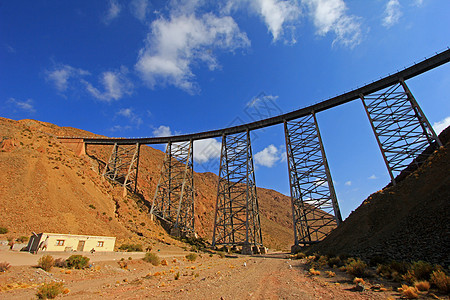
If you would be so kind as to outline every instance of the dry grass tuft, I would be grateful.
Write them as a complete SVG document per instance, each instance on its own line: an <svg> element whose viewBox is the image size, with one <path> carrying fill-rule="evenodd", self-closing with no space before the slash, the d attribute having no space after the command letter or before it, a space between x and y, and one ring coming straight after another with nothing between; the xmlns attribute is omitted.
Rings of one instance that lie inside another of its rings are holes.
<svg viewBox="0 0 450 300"><path fill-rule="evenodd" d="M403 286L398 290L400 291L402 296L408 299L416 299L419 297L418 292L418 290L414 287L405 285L401 285Z"/></svg>
<svg viewBox="0 0 450 300"><path fill-rule="evenodd" d="M51 270L54 265L54 258L50 255L44 255L46 256L42 256L38 261L38 267L48 272L49 271Z"/></svg>
<svg viewBox="0 0 450 300"><path fill-rule="evenodd" d="M437 287L439 291L446 294L450 293L450 277L445 274L442 270L436 270L431 274L431 278L430 281L433 285Z"/></svg>
<svg viewBox="0 0 450 300"><path fill-rule="evenodd" d="M356 284L360 283L364 285L365 284L367 283L364 281L364 279L357 277L355 277L353 281L354 284Z"/></svg>
<svg viewBox="0 0 450 300"><path fill-rule="evenodd" d="M334 277L337 275L332 271L325 271L325 274L328 276L326 277L332 278L330 277Z"/></svg>
<svg viewBox="0 0 450 300"><path fill-rule="evenodd" d="M419 291L428 291L430 288L430 283L427 281L419 281L414 284L415 288Z"/></svg>
<svg viewBox="0 0 450 300"><path fill-rule="evenodd" d="M0 262L0 272L5 272L10 268L10 264L6 262Z"/></svg>

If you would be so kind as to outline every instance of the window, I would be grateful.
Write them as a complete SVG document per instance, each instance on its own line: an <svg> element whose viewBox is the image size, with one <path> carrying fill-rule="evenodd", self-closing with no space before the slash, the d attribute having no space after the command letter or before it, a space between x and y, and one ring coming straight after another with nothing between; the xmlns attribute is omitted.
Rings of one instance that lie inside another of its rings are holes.
<svg viewBox="0 0 450 300"><path fill-rule="evenodd" d="M103 247L104 246L104 242L102 241L98 241L97 243L97 247Z"/></svg>
<svg viewBox="0 0 450 300"><path fill-rule="evenodd" d="M56 246L64 246L64 244L65 240L57 240Z"/></svg>

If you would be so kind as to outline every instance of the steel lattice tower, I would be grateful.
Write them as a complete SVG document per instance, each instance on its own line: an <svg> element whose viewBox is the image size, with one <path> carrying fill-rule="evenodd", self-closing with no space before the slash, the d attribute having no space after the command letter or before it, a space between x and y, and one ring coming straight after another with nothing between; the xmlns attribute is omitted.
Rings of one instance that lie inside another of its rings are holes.
<svg viewBox="0 0 450 300"><path fill-rule="evenodd" d="M258 203L252 154L250 136L249 131L234 135L224 135L222 139L222 145L217 198L215 218L213 240L213 246L221 245L234 247L239 246L243 247L242 252L248 254L252 252L258 252L258 246L262 246L262 239Z"/></svg>
<svg viewBox="0 0 450 300"><path fill-rule="evenodd" d="M312 114L293 121L285 121L284 123L291 195L293 218L295 243L293 247L294 251L303 246L318 242L324 238L333 229L340 224L342 220L333 184L319 130L315 115Z"/></svg>
<svg viewBox="0 0 450 300"><path fill-rule="evenodd" d="M135 145L120 145L115 143L111 154L108 162L106 165L102 175L106 178L110 180L118 183L124 187L124 194L125 196L127 188L133 192L136 192L137 184L138 167L139 163L140 144L136 143Z"/></svg>
<svg viewBox="0 0 450 300"><path fill-rule="evenodd" d="M413 161L419 166L431 153L421 155L429 145L438 146L442 146L442 144L404 81L400 79L399 83L393 85L379 92L364 96L360 96L379 146L393 184L396 184L395 178L399 174Z"/></svg>
<svg viewBox="0 0 450 300"><path fill-rule="evenodd" d="M161 172L161 176L154 197L150 213L169 224L172 235L179 236L184 236L195 233L194 226L194 187L193 164L193 142L176 143L168 142L166 152Z"/></svg>

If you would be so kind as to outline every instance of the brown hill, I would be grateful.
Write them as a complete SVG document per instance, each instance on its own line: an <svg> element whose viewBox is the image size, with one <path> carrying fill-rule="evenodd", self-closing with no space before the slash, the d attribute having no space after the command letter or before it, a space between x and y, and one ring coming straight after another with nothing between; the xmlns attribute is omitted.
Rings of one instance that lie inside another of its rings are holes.
<svg viewBox="0 0 450 300"><path fill-rule="evenodd" d="M0 146L0 170L2 170L2 179L0 183L0 226L9 228L10 236L28 235L32 232L55 232L79 234L112 235L118 237L119 243L127 241L139 241L144 244L158 240L170 243L177 243L165 234L161 227L150 220L148 213L148 206L154 195L164 154L160 151L147 146L141 147L140 165L138 179L138 191L142 198L131 195L122 198L121 189L102 179L101 175L102 165L109 157L112 146L87 146L87 155L79 157L72 150L60 143L56 136L96 136L95 134L75 128L61 127L48 123L32 120L23 120L17 121L0 118L0 131L2 139ZM272 190L258 188L258 193L264 242L269 247L279 249L289 249L293 239L290 198ZM212 173L195 173L196 205L195 227L200 235L211 240L212 234L218 177Z"/></svg>
<svg viewBox="0 0 450 300"><path fill-rule="evenodd" d="M371 195L333 232L319 244L308 250L312 252L316 251L337 254L343 253L368 258L379 256L389 259L404 260L423 260L448 266L450 262L450 149L450 126L440 136L441 140L445 145L433 153L425 163L410 175L394 186L387 187Z"/></svg>

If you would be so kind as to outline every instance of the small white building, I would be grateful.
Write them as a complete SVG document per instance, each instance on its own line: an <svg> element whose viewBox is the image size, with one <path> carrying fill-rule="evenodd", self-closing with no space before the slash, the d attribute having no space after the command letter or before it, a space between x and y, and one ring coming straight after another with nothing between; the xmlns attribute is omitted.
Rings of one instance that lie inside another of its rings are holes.
<svg viewBox="0 0 450 300"><path fill-rule="evenodd" d="M114 250L116 237L95 236L81 235L64 234L52 233L43 233L37 234L33 233L29 240L28 244L25 250L34 253L41 251L61 251L70 252L75 251L79 252L95 250L97 252L110 252Z"/></svg>

